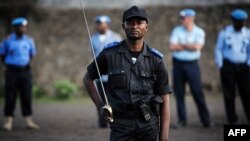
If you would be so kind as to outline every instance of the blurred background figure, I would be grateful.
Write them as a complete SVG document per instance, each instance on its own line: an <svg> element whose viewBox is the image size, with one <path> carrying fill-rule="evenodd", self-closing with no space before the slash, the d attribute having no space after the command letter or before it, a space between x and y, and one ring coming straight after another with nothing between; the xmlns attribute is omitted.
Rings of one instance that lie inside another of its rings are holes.
<svg viewBox="0 0 250 141"><path fill-rule="evenodd" d="M92 39L94 49L95 53L95 54L97 57L102 50L103 50L104 46L108 44L109 43L116 41L121 41L121 36L117 33L111 30L110 31L109 25L111 22L111 20L109 16L105 15L100 15L102 16L97 16L94 21L96 26L96 33L94 33L91 39Z"/></svg>
<svg viewBox="0 0 250 141"><path fill-rule="evenodd" d="M239 94L244 108L245 114L249 123L250 123L250 108L249 110L250 102L250 44L250 31L245 25L248 18L247 14L244 10L238 9L231 12L232 24L227 26L221 30L218 36L215 52L215 61L217 66L220 70L221 81L223 89L225 108L228 122L231 124L235 124L238 119L235 108L236 89L238 89Z"/></svg>
<svg viewBox="0 0 250 141"><path fill-rule="evenodd" d="M96 56L96 58L103 49L106 44L116 41L120 41L122 40L120 35L111 30L110 31L109 25L111 22L111 20L109 16L105 15L100 15L102 16L97 16L94 21L96 26L96 31L91 38L93 45L95 56ZM107 127L107 123L105 119L99 111L98 113L98 123L100 128L105 128ZM99 94L103 101L104 101L104 97L102 88L100 80L96 80L95 83L98 90ZM107 75L103 75L102 77L102 81L106 92L108 91L107 87L108 77Z"/></svg>
<svg viewBox="0 0 250 141"><path fill-rule="evenodd" d="M176 127L182 127L186 126L187 122L187 117L185 103L185 85L187 81L190 86L191 92L198 110L201 122L204 127L209 127L211 126L209 113L204 96L203 90L202 89L202 85L199 66L198 63L201 54L201 50L205 42L205 35L204 30L197 26L194 22L195 17L196 13L193 9L185 9L180 11L180 15L181 25L174 28L171 35L170 40L170 50L172 51L173 61L173 82L174 92L176 97L178 117L178 122Z"/></svg>
<svg viewBox="0 0 250 141"><path fill-rule="evenodd" d="M35 129L39 129L39 126L34 123L31 117L32 113L32 77L30 65L31 60L36 53L35 45L33 39L25 35L27 28L28 22L26 18L20 17L12 20L12 25L15 31L12 33L5 39L1 42L0 51L0 55L5 66L6 66L5 81L5 99L4 114L6 118L6 121L3 127L5 130L10 131L12 130L14 113L17 96L18 92L20 95L22 114L25 118L27 128Z"/></svg>

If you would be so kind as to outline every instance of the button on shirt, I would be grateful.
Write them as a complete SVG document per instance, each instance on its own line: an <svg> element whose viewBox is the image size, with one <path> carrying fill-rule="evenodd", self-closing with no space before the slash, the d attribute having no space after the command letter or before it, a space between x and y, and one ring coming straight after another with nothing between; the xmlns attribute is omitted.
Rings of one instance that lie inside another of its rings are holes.
<svg viewBox="0 0 250 141"><path fill-rule="evenodd" d="M172 32L170 39L170 43L173 44L186 44L184 45L193 44L199 44L204 45L205 41L205 34L204 30L199 27L195 25L194 24L193 29L191 32L187 30L186 29L185 27L181 26L177 26ZM195 51L183 50L181 51L174 51L172 55L173 55L173 59L174 58L181 61L192 61L196 60L200 58L201 53L199 50Z"/></svg>
<svg viewBox="0 0 250 141"><path fill-rule="evenodd" d="M235 31L232 25L230 25L226 27L221 31L220 32L218 36L215 52L215 62L216 64L220 69L223 65L223 59L226 59L233 63L238 64L247 63L250 67L250 31L248 28L244 27L239 32Z"/></svg>
<svg viewBox="0 0 250 141"><path fill-rule="evenodd" d="M17 37L15 33L12 33L9 37L1 42L0 47L0 56L5 56L5 60L4 61L6 65L25 66L29 64L30 62L30 58L36 54L36 51L34 41L29 37L25 35L21 36L23 37L17 38Z"/></svg>

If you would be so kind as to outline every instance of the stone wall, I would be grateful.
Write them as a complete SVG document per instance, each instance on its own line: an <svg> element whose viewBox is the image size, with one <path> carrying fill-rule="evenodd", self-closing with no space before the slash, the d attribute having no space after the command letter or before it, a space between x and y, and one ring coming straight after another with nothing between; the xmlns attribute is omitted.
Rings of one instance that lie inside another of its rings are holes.
<svg viewBox="0 0 250 141"><path fill-rule="evenodd" d="M45 7L61 8L65 9L72 8L81 8L80 1L83 1L88 8L96 8L100 9L107 8L126 8L132 5L145 6L202 6L226 4L235 4L244 3L249 4L250 2L249 0L122 0L124 1L118 0L38 0L40 6Z"/></svg>
<svg viewBox="0 0 250 141"><path fill-rule="evenodd" d="M34 59L32 64L34 76L34 83L43 88L51 92L53 83L56 81L64 79L68 79L77 84L77 86L82 87L82 78L88 64L92 59L86 27L81 11L78 9L65 10L45 9L42 20L38 22L34 20L34 17L29 17L30 24L29 25L29 34L35 39L37 46L38 54ZM218 74L218 71L215 66L214 61L214 47L216 40L218 31L226 25L230 23L230 12L232 9L240 7L246 9L250 14L250 5L238 5L236 6L224 5L222 6L200 7L193 7L198 13L196 20L198 25L205 29L206 33L206 44L202 53L202 57L200 63L201 65L202 77L204 85L208 90L217 90L220 86ZM171 69L172 64L170 51L167 48L167 41L174 26L178 24L178 12L184 7L157 6L159 7L146 7L147 11L149 14L149 30L146 36L146 40L149 45L156 48L165 54L165 59L168 67L170 78L172 74ZM118 9L103 10L91 9L87 9L86 14L89 24L91 33L94 34L94 24L92 24L94 17L100 14L105 14L110 15L112 19L111 28L122 35L124 38L124 34L121 25L122 10ZM3 72L4 68L1 64L0 69L0 77L1 87L3 84Z"/></svg>

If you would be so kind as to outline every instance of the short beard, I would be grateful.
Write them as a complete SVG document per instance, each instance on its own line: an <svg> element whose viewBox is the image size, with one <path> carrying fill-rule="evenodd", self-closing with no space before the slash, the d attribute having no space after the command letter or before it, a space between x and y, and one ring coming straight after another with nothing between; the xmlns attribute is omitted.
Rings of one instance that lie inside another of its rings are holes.
<svg viewBox="0 0 250 141"><path fill-rule="evenodd" d="M240 31L243 27L244 26L233 26L236 31Z"/></svg>
<svg viewBox="0 0 250 141"><path fill-rule="evenodd" d="M22 32L16 32L16 35L19 37L21 37L25 34Z"/></svg>
<svg viewBox="0 0 250 141"><path fill-rule="evenodd" d="M142 39L144 37L134 37L128 36L126 37L130 40L134 40L133 41Z"/></svg>

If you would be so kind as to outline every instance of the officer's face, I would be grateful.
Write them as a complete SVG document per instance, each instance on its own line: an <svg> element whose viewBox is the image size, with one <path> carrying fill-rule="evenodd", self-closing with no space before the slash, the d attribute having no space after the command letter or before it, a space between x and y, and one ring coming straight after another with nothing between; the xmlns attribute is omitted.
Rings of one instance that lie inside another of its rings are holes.
<svg viewBox="0 0 250 141"><path fill-rule="evenodd" d="M27 30L27 26L19 25L21 26L17 26L15 27L15 31L18 35L22 35L25 34Z"/></svg>
<svg viewBox="0 0 250 141"><path fill-rule="evenodd" d="M147 31L148 29L148 24L146 20L145 19L137 18L133 18L126 20L123 24L123 28L126 34L127 38L134 40L137 40L143 38L143 37Z"/></svg>
<svg viewBox="0 0 250 141"><path fill-rule="evenodd" d="M97 22L96 25L96 29L99 33L104 34L105 34L108 28L108 24L104 22Z"/></svg>
<svg viewBox="0 0 250 141"><path fill-rule="evenodd" d="M186 26L190 26L188 25L193 24L194 18L195 17L180 17L181 24L186 27Z"/></svg>
<svg viewBox="0 0 250 141"><path fill-rule="evenodd" d="M233 26L236 31L238 31L242 29L242 28L245 24L245 20L238 20L232 19L233 23Z"/></svg>

